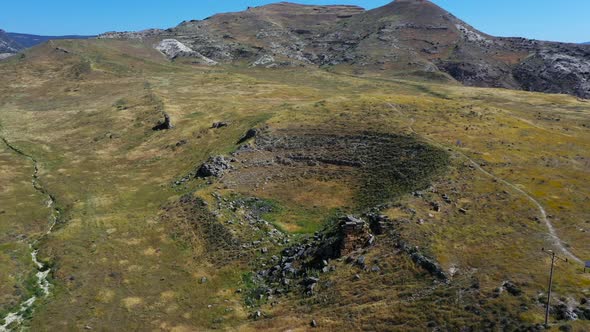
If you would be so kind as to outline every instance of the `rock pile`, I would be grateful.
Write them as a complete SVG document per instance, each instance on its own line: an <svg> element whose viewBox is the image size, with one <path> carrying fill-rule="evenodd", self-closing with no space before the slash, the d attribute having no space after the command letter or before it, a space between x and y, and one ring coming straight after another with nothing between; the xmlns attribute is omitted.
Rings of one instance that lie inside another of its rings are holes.
<svg viewBox="0 0 590 332"><path fill-rule="evenodd" d="M316 276L322 273L327 273L333 270L335 266L330 266L329 261L365 248L374 242L374 237L371 233L368 223L362 219L352 216L345 216L339 220L332 229L316 233L313 237L306 240L301 243L285 249L281 252L281 257L273 256L269 262L272 267L258 272L256 276L257 281L264 285L262 288L269 289L271 293L281 294L290 290L295 286L299 285L303 293L311 296L316 292L320 279Z"/></svg>
<svg viewBox="0 0 590 332"><path fill-rule="evenodd" d="M232 168L230 161L226 160L223 156L216 156L215 157L211 157L208 161L201 165L199 169L197 170L196 177L200 178L215 177L219 178L228 170Z"/></svg>

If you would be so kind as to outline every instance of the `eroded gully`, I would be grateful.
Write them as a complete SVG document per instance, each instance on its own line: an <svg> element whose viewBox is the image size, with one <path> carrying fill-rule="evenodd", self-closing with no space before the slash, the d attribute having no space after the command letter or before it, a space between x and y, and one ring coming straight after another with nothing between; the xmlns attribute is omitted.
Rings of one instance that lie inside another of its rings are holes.
<svg viewBox="0 0 590 332"><path fill-rule="evenodd" d="M52 233L59 219L60 212L55 205L55 199L43 186L39 179L39 163L34 157L24 152L8 142L4 137L0 137L0 140L12 151L20 156L29 160L33 163L34 171L32 175L31 183L35 190L46 198L46 205L51 211L48 220L48 228L46 232L29 243L31 260L36 268L36 285L37 291L30 297L21 303L14 311L7 314L4 318L4 322L0 327L0 332L7 332L19 327L26 318L27 314L32 310L35 303L39 298L39 293L42 298L48 296L50 292L51 284L48 277L51 271L49 267L38 260L38 250L36 248L40 241Z"/></svg>

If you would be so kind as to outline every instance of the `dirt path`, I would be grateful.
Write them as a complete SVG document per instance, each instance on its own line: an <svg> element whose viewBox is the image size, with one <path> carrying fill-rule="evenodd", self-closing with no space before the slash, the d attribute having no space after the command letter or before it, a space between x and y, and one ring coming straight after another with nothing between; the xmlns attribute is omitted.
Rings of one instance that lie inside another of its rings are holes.
<svg viewBox="0 0 590 332"><path fill-rule="evenodd" d="M0 140L11 150L16 154L30 160L33 164L34 170L31 181L32 186L40 193L47 198L47 207L51 209L51 213L49 217L49 226L47 232L39 237L35 240L29 243L31 259L37 270L36 276L37 278L36 286L44 298L49 294L51 285L48 279L51 270L37 259L38 251L35 247L41 240L52 232L59 218L59 211L55 206L55 201L53 196L46 191L39 180L38 172L39 174L38 161L31 156L25 153L9 143L5 138L0 137ZM38 297L34 295L22 302L15 311L7 314L4 318L4 324L0 326L0 332L6 332L16 328L23 322L28 311L31 310Z"/></svg>
<svg viewBox="0 0 590 332"><path fill-rule="evenodd" d="M573 254L570 250L566 248L562 241L557 234L554 226L548 218L546 211L539 201L538 201L524 190L516 185L496 176L482 168L481 165L470 158L462 152L455 149L451 150L466 159L478 170L487 176L505 185L525 197L536 206L540 213L540 219L545 223L552 245L570 259L583 265L583 260ZM448 148L429 138L418 134L413 127L415 120L414 118L409 118L410 122L408 125L409 130L413 133L436 145L446 148ZM407 117L401 110L391 103L386 104L403 117Z"/></svg>

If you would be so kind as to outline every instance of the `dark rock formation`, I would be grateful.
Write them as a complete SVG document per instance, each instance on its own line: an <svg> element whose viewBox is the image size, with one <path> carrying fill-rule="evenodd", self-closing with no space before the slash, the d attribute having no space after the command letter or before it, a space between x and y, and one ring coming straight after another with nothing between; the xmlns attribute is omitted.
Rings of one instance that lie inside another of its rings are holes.
<svg viewBox="0 0 590 332"><path fill-rule="evenodd" d="M222 122L215 122L213 123L211 128L214 129L216 129L229 126L229 124L230 123L226 122L220 121Z"/></svg>
<svg viewBox="0 0 590 332"><path fill-rule="evenodd" d="M539 91L555 93L566 93L579 96L583 98L590 98L590 48L572 47L561 48L549 48L536 53L528 57L515 68L514 72L514 76L525 90L534 91Z"/></svg>
<svg viewBox="0 0 590 332"><path fill-rule="evenodd" d="M173 128L170 117L166 112L163 112L164 119L160 121L157 125L152 128L152 130L157 131L164 130L168 130Z"/></svg>
<svg viewBox="0 0 590 332"><path fill-rule="evenodd" d="M255 128L251 128L253 129L249 129L245 134L237 143L237 144L241 144L248 140L257 136L259 132L259 130Z"/></svg>
<svg viewBox="0 0 590 332"><path fill-rule="evenodd" d="M510 294L514 296L519 296L522 294L522 290L516 285L513 282L509 281L505 281L503 284L503 286L509 294Z"/></svg>

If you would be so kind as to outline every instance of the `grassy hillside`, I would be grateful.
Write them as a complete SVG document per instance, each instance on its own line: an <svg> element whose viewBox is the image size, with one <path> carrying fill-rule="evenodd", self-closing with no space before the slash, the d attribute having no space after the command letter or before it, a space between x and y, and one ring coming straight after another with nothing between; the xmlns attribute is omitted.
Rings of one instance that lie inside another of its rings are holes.
<svg viewBox="0 0 590 332"><path fill-rule="evenodd" d="M549 265L542 247L555 249L561 256L560 244L577 257L590 261L589 233L590 103L574 97L436 84L414 81L356 77L308 68L257 69L234 66L204 67L169 61L151 47L137 42L93 40L50 42L0 64L0 136L38 161L40 180L64 213L55 231L39 244L40 258L51 266L51 294L36 304L31 318L24 323L33 330L164 330L168 331L281 329L306 330L314 319L320 329L421 330L439 327L452 331L464 326L514 329L542 322L544 310L542 304ZM394 230L377 237L375 246L349 256L365 255L369 272L342 258L329 261L330 272L320 273L318 290L306 296L295 286L285 295L259 293L255 272L268 268L273 255L308 238L346 212L359 215L378 203ZM28 259L27 240L44 231L48 212L31 185L32 164L0 144L0 231L0 272L0 307L0 317L28 291L22 277L34 274L34 268ZM583 274L581 265L571 259L556 266L554 302L571 303L590 297L590 274ZM233 169L220 179L192 179L181 182L211 156L235 158ZM437 261L449 278L448 283L437 280L398 248L399 239ZM371 151L366 159L379 167L316 163L316 159L354 160L361 151ZM231 156L245 132L257 127L263 134L246 142L255 148ZM158 131L151 130L162 118L162 111L170 116L174 129ZM559 241L552 239L535 201L546 210ZM277 159L313 155L309 163L281 164ZM589 328L587 319L573 322L559 321L553 328L567 324L580 331ZM499 290L507 280L522 290L518 296ZM366 150L355 137L370 137ZM227 127L211 128L219 120L230 123Z"/></svg>

